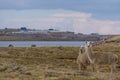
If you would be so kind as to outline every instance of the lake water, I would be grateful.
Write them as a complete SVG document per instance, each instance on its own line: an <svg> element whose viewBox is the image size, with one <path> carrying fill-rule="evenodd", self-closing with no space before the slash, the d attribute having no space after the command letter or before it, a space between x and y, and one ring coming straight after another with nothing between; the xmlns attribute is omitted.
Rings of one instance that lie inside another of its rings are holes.
<svg viewBox="0 0 120 80"><path fill-rule="evenodd" d="M0 41L0 47L9 47L7 46L11 44L15 47L30 47L31 45L35 45L39 47L44 46L81 46L85 44L85 42L83 41Z"/></svg>

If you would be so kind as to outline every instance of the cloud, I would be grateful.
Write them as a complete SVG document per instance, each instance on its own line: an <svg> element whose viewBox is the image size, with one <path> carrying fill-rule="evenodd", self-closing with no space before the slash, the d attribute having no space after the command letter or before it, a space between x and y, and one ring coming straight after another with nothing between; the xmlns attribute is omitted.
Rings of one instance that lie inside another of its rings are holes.
<svg viewBox="0 0 120 80"><path fill-rule="evenodd" d="M74 28L75 32L91 33L95 33L106 34L120 34L119 29L120 31L120 26L119 28L120 24L120 21L112 21L108 20L110 21L106 20L97 20L91 17L86 18L83 22L81 19L77 19L75 22L75 24Z"/></svg>
<svg viewBox="0 0 120 80"><path fill-rule="evenodd" d="M119 21L107 20L101 20L93 18L92 14L91 13L77 12L73 12L71 13L55 13L45 17L44 15L44 17L32 18L33 17L29 18L22 18L18 17L2 20L0 22L1 26L11 27L18 28L22 27L23 26L27 26L28 28L41 29L55 28L56 29L68 31L73 31L77 33L88 33L86 34L92 33L109 34L120 34L120 21L118 20Z"/></svg>
<svg viewBox="0 0 120 80"><path fill-rule="evenodd" d="M118 6L120 2L119 0L84 0L86 1L78 0L73 1L75 0L0 0L0 8L3 9L57 9L55 8L60 9L64 9L75 10L79 10L83 8L85 9L86 8L92 9L90 8L96 9L101 7L102 9L104 6L104 9L108 9L110 5L111 6L116 6L114 5ZM102 3L102 7L101 5ZM13 6L15 7L12 7ZM95 6L97 7L94 7Z"/></svg>
<svg viewBox="0 0 120 80"><path fill-rule="evenodd" d="M65 18L62 20L66 21L69 20L70 22L68 23L72 23L72 25L74 32L79 33L93 33L96 32L94 33L107 34L120 34L119 29L120 31L120 26L119 28L120 24L120 21L105 20L94 19L92 16L92 14L88 13L72 13L70 14L55 14L54 16L59 18L60 17Z"/></svg>
<svg viewBox="0 0 120 80"><path fill-rule="evenodd" d="M62 17L75 18L86 18L91 17L91 14L87 13L89 14L84 13L80 12L82 13L76 13L78 12L74 13L67 14L63 13L55 14L52 16L58 17Z"/></svg>
<svg viewBox="0 0 120 80"><path fill-rule="evenodd" d="M55 10L59 9L66 10L70 10L80 12L92 13L93 15L93 17L101 19L112 19L116 20L120 19L120 15L119 17L120 12L120 8L118 7L120 7L119 3L120 5L120 0L0 0L0 10L4 9L21 10L25 10L40 9L44 9L48 10L55 9ZM104 18L103 16L104 14Z"/></svg>

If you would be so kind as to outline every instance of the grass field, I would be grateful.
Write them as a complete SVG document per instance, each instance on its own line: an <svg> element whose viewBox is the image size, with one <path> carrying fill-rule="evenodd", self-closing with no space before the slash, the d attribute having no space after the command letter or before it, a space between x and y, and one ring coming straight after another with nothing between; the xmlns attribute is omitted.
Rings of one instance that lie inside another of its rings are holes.
<svg viewBox="0 0 120 80"><path fill-rule="evenodd" d="M108 66L107 65L101 66L99 77L97 75L96 77L96 72L92 72L90 66L88 66L87 71L83 72L79 72L78 70L78 66L76 62L76 59L78 55L79 47L66 47L61 46L57 47L0 47L0 80L109 80L110 78L110 73L109 75L110 70ZM94 52L100 53L101 52L111 52L118 55L120 60L120 43L120 42L109 42L93 48ZM116 72L113 74L114 78L113 80L120 80L120 61L119 61L117 65L117 72Z"/></svg>

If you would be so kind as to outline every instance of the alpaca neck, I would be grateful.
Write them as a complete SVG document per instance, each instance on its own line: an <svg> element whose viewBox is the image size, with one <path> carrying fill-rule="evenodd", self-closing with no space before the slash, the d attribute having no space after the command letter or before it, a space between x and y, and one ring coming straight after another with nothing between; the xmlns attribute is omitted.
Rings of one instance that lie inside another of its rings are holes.
<svg viewBox="0 0 120 80"><path fill-rule="evenodd" d="M81 52L79 52L79 55L81 55Z"/></svg>
<svg viewBox="0 0 120 80"><path fill-rule="evenodd" d="M86 48L86 53L91 64L92 63L93 64L94 63L93 58L92 48L87 46L85 46Z"/></svg>
<svg viewBox="0 0 120 80"><path fill-rule="evenodd" d="M79 55L81 55L81 46L79 49Z"/></svg>

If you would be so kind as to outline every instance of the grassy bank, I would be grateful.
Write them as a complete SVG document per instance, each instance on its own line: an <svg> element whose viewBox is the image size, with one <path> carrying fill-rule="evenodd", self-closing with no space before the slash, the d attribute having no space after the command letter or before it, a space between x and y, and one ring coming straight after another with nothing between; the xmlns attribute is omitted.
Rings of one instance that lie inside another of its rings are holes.
<svg viewBox="0 0 120 80"><path fill-rule="evenodd" d="M78 66L76 63L76 59L78 55L79 47L65 47L59 46L61 47L0 47L0 80L108 80L109 78L109 69L107 65L105 66L101 66L101 72L99 78L96 77L96 73L91 71L90 67L88 67L87 72L79 72L78 70ZM93 50L98 53L105 52L111 52L118 55L120 60L120 44L119 42L109 42L111 43L106 43L102 45L95 47ZM114 80L120 80L120 73L119 69L120 61L119 62L117 65L118 66L117 70L118 70L115 74L114 72Z"/></svg>

